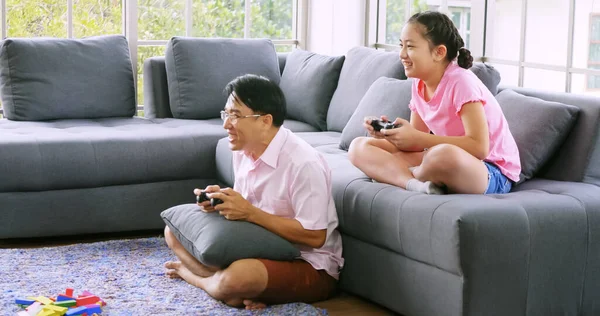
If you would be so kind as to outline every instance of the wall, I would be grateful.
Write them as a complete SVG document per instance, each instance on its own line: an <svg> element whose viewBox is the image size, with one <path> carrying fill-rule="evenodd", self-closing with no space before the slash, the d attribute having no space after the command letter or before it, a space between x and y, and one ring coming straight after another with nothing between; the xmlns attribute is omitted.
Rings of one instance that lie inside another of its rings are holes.
<svg viewBox="0 0 600 316"><path fill-rule="evenodd" d="M366 0L310 0L309 5L307 35L307 50L318 53L328 55L344 55L347 51L356 46L365 46L365 34Z"/></svg>

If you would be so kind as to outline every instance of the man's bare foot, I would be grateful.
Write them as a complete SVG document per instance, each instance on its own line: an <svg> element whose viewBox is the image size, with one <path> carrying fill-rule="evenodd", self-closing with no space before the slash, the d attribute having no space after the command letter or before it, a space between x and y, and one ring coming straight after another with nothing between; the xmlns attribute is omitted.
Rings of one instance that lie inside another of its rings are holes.
<svg viewBox="0 0 600 316"><path fill-rule="evenodd" d="M192 285L202 288L201 283L204 278L191 272L185 265L178 261L172 262L174 261L169 261L165 263L165 266L168 270L167 275L171 276L172 275L176 275Z"/></svg>
<svg viewBox="0 0 600 316"><path fill-rule="evenodd" d="M266 308L266 304L260 302L256 302L251 300L244 300L243 302L246 307L244 307L248 310L255 310L262 309Z"/></svg>
<svg viewBox="0 0 600 316"><path fill-rule="evenodd" d="M163 265L169 270L167 270L166 275L170 278L174 279L177 278L181 279L181 277L178 273L177 271L181 266L181 262L177 261L178 262L168 261Z"/></svg>

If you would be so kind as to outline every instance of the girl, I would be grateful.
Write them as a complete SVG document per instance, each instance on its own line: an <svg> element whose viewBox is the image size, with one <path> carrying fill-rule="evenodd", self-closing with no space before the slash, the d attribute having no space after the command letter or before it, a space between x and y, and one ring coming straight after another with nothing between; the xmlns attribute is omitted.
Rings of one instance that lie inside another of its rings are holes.
<svg viewBox="0 0 600 316"><path fill-rule="evenodd" d="M376 132L370 124L372 118L365 118L364 125L372 137L359 137L352 142L348 152L352 163L375 181L396 185L411 191L423 192L429 194L457 193L472 194L493 194L509 192L514 182L518 182L521 169L519 153L503 113L494 97L473 72L468 70L472 65L473 59L452 21L443 13L428 11L413 15L403 28L400 41L400 58L404 66L407 77L413 78L410 122L400 118L395 119L394 124L401 124L398 128ZM382 116L380 120L387 121L387 117Z"/></svg>

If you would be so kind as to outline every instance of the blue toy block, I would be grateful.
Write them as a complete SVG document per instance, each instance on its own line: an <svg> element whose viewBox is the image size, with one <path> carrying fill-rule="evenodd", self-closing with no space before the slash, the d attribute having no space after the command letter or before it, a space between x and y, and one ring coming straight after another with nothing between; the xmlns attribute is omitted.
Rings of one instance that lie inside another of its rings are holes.
<svg viewBox="0 0 600 316"><path fill-rule="evenodd" d="M99 314L102 313L102 309L101 309L100 305L93 304L91 305L86 305L87 311L88 315L95 313Z"/></svg>
<svg viewBox="0 0 600 316"><path fill-rule="evenodd" d="M56 300L57 302L62 301L67 301L74 300L76 299L65 295L58 295Z"/></svg>
<svg viewBox="0 0 600 316"><path fill-rule="evenodd" d="M68 316L77 315L82 315L83 313L87 313L87 308L84 306L82 306L80 307L68 310L66 314L64 315Z"/></svg>
<svg viewBox="0 0 600 316"><path fill-rule="evenodd" d="M17 299L15 300L16 304L29 306L30 305L34 303L35 301L36 300L22 299Z"/></svg>

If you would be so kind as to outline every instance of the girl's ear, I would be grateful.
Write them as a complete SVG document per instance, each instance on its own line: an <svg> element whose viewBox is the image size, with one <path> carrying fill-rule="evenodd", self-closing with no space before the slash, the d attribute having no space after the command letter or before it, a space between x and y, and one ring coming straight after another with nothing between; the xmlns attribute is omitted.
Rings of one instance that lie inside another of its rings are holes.
<svg viewBox="0 0 600 316"><path fill-rule="evenodd" d="M438 46L434 48L434 58L436 62L438 62L442 61L446 58L447 50L446 46L444 45L438 45Z"/></svg>

